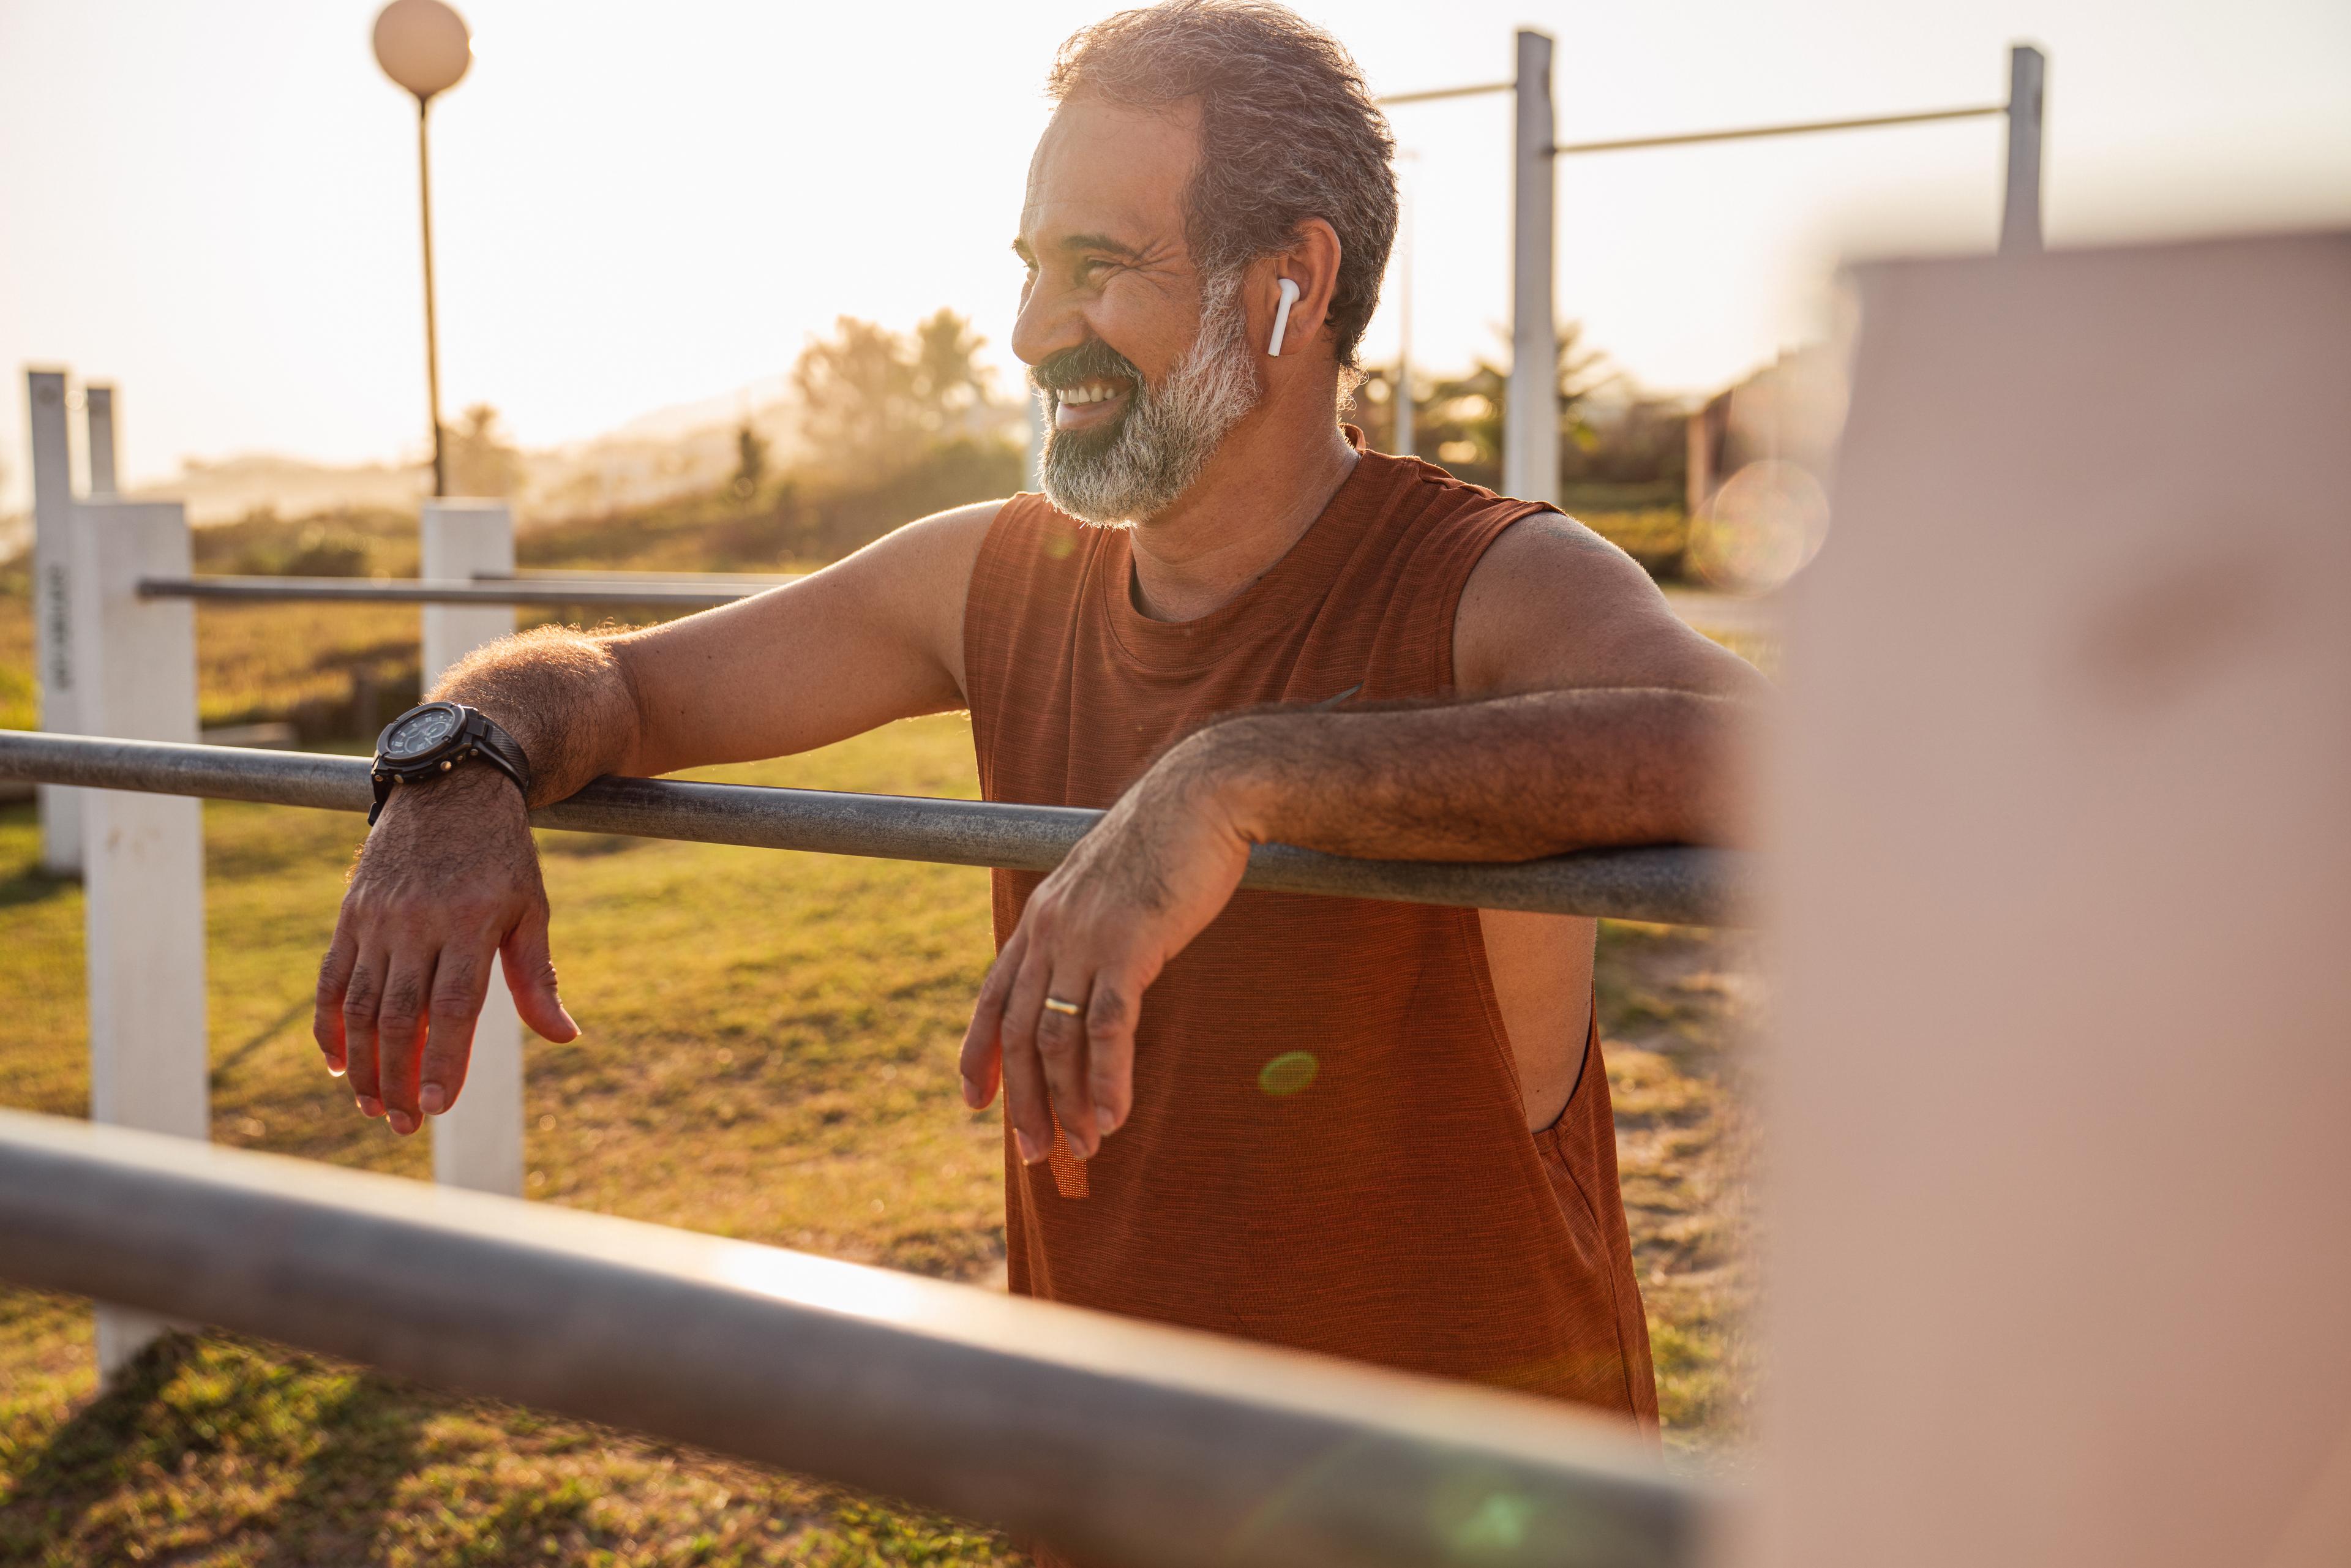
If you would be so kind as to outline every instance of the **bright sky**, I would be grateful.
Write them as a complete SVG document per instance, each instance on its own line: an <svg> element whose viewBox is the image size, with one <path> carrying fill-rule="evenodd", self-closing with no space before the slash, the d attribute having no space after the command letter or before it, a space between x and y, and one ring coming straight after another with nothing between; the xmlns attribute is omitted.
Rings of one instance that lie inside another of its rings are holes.
<svg viewBox="0 0 2351 1568"><path fill-rule="evenodd" d="M783 6L758 0L460 0L477 38L475 68L433 111L444 410L492 401L527 444L558 444L782 373L808 337L846 312L903 327L942 303L972 314L1003 361L1019 274L1008 248L1053 48L1109 0ZM127 481L165 476L183 458L263 450L337 462L416 455L424 441L413 110L370 54L371 0L0 0L0 363L12 378L0 447L9 506L25 493L24 365L58 365L120 386ZM2227 7L2165 0L1633 0L1607 6L1549 0L1303 4L1350 47L1382 92L1506 78L1516 25L1557 36L1559 132L1569 141L1997 101L2011 38L2051 52L2046 211L2052 241L2351 222L2351 6L2339 0L2242 0ZM1674 390L1718 385L1808 334L1838 255L1897 248L1988 248L1996 232L2001 130L1985 121L1560 161L1560 308L1646 383ZM1398 109L1417 193L1416 360L1442 369L1493 349L1508 308L1507 97ZM1393 288L1367 350L1385 359L1396 347Z"/></svg>

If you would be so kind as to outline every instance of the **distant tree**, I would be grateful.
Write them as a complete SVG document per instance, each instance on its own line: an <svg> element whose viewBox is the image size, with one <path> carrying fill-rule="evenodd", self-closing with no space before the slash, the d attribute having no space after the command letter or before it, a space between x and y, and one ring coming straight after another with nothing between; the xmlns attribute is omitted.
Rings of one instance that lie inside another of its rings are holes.
<svg viewBox="0 0 2351 1568"><path fill-rule="evenodd" d="M876 324L846 316L837 319L832 338L810 341L793 368L792 381L799 401L803 430L818 466L843 473L886 474L901 471L914 456L920 427L914 364L904 340Z"/></svg>
<svg viewBox="0 0 2351 1568"><path fill-rule="evenodd" d="M885 478L908 470L935 444L967 433L972 413L991 404L988 374L975 357L985 340L971 331L968 320L943 308L918 325L911 340L872 322L847 317L837 319L832 337L810 340L793 368L792 378L813 465L842 475Z"/></svg>
<svg viewBox="0 0 2351 1568"><path fill-rule="evenodd" d="M737 465L729 486L729 493L739 500L747 500L758 494L766 473L769 444L747 416L737 431Z"/></svg>
<svg viewBox="0 0 2351 1568"><path fill-rule="evenodd" d="M483 402L465 410L457 427L443 426L443 443L448 488L452 496L491 497L512 496L519 489L523 475L522 456L499 427L500 415L494 406Z"/></svg>
<svg viewBox="0 0 2351 1568"><path fill-rule="evenodd" d="M968 319L943 308L915 328L914 354L915 391L924 406L925 418L935 437L955 434L954 425L967 412L990 403L990 373L977 362L977 353L986 340L971 330Z"/></svg>

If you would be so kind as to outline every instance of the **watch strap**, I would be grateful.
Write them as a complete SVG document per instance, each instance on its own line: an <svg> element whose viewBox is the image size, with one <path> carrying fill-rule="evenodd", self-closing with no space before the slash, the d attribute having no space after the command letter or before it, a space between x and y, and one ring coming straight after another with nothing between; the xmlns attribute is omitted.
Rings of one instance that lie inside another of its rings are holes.
<svg viewBox="0 0 2351 1568"><path fill-rule="evenodd" d="M486 715L467 707L467 732L480 756L508 776L520 789L528 804L532 786L532 772L527 755L517 741Z"/></svg>

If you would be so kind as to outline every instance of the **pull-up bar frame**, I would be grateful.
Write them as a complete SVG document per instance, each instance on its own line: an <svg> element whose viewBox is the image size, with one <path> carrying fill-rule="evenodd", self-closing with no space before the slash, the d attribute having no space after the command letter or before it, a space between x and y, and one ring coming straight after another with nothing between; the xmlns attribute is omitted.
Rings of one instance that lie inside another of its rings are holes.
<svg viewBox="0 0 2351 1568"><path fill-rule="evenodd" d="M1515 36L1516 72L1514 79L1385 95L1377 100L1391 108L1508 92L1514 93L1513 171L1512 357L1503 407L1502 489L1523 499L1555 503L1559 497L1559 396L1554 371L1556 314L1553 297L1556 248L1554 161L1557 157L2005 116L2008 132L1999 250L2003 254L2032 254L2042 249L2041 195L2042 134L2046 56L2032 45L2011 46L2009 98L2001 104L1569 143L1557 141L1552 100L1552 37L1524 28Z"/></svg>

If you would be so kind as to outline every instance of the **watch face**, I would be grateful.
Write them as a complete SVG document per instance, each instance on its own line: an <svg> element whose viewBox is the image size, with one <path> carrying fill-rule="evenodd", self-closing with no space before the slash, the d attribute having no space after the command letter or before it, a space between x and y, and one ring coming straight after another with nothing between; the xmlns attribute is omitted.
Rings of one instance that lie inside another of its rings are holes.
<svg viewBox="0 0 2351 1568"><path fill-rule="evenodd" d="M398 723L386 737L383 747L386 757L396 759L404 759L422 756L431 751L456 730L460 716L447 706L431 706L421 709Z"/></svg>

